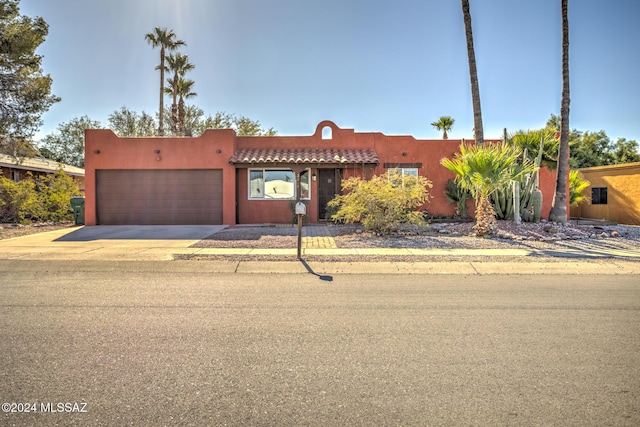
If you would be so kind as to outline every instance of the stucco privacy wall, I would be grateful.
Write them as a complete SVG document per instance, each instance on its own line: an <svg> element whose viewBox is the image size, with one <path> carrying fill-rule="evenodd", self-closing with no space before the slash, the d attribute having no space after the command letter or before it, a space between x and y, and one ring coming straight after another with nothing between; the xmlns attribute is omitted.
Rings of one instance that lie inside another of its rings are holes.
<svg viewBox="0 0 640 427"><path fill-rule="evenodd" d="M461 140L418 140L411 136L388 136L378 132L356 132L352 129L341 129L329 120L319 123L314 134L306 136L238 137L233 130L208 130L199 137L193 138L187 137L119 138L111 130L87 130L85 140L86 208L85 218L87 225L96 225L96 170L109 169L221 169L223 173L223 224L248 223L285 223L291 221L290 200L249 200L247 168L274 167L286 168L288 164L231 164L230 160L236 150L255 149L268 149L285 150L310 148L361 149L375 149L380 164L353 164L335 165L343 180L353 176L367 176L383 174L391 167L418 168L419 175L429 178L433 182L432 199L425 207L431 214L454 215L454 205L448 203L444 194L447 180L453 177L452 173L440 165L440 158L453 156L459 149ZM555 184L555 172L542 169L540 177L540 185L544 195L543 206L543 216L547 217L551 207ZM318 222L318 183L310 180L310 192L311 198L308 202L308 217L310 222ZM319 169L328 165L308 164L312 174L316 174ZM323 129L331 135L323 137ZM472 202L469 206L473 215Z"/></svg>
<svg viewBox="0 0 640 427"><path fill-rule="evenodd" d="M227 163L235 148L235 132L229 129L215 130L206 130L201 136L193 138L168 138L162 137L140 138L120 138L110 130L96 129L85 131L85 224L96 225L96 170L175 169L221 169L223 173L223 224L235 224L235 169Z"/></svg>
<svg viewBox="0 0 640 427"><path fill-rule="evenodd" d="M571 209L571 216L576 217L598 219L604 219L617 222L621 224L640 225L640 162L626 164L594 167L579 170L585 179L590 182L590 186L583 193L590 197L593 188L607 188L607 204L593 204L590 199Z"/></svg>

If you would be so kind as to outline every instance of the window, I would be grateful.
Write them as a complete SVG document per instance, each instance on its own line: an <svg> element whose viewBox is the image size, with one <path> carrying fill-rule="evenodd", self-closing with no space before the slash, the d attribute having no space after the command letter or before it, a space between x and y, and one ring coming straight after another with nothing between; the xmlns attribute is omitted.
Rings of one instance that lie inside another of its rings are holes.
<svg viewBox="0 0 640 427"><path fill-rule="evenodd" d="M596 187L592 188L591 200L591 204L593 205L600 204L607 204L607 187Z"/></svg>
<svg viewBox="0 0 640 427"><path fill-rule="evenodd" d="M17 183L20 181L20 172L16 170L11 170L10 175L12 180Z"/></svg>
<svg viewBox="0 0 640 427"><path fill-rule="evenodd" d="M251 169L249 172L249 199L258 199L289 200L296 199L296 192L297 186L295 180L295 174L292 170L260 169ZM307 169L301 173L301 198L309 200L309 170Z"/></svg>
<svg viewBox="0 0 640 427"><path fill-rule="evenodd" d="M401 182L399 181L395 184L404 186L405 184L405 178L411 176L418 178L418 169L416 168L390 168L388 172L392 175L394 172L398 174L398 178L401 179ZM391 177L389 178L392 179Z"/></svg>

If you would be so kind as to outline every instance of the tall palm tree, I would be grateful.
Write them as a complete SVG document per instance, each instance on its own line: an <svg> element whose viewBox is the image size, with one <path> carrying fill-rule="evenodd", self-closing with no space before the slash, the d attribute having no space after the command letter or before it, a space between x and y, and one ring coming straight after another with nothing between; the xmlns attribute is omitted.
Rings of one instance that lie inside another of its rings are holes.
<svg viewBox="0 0 640 427"><path fill-rule="evenodd" d="M176 86L179 99L178 106L178 135L184 136L185 132L185 121L186 113L184 100L197 96L197 93L192 91L192 88L195 83L194 81L189 79L179 78L177 86Z"/></svg>
<svg viewBox="0 0 640 427"><path fill-rule="evenodd" d="M448 133L452 128L455 121L456 120L449 116L441 116L438 121L432 122L431 125L438 130L443 132L443 139L448 139Z"/></svg>
<svg viewBox="0 0 640 427"><path fill-rule="evenodd" d="M526 159L522 164L517 161L521 155L521 151L516 147L502 143L490 144L486 146L472 145L467 145L463 143L460 147L460 152L455 155L453 159L443 158L440 162L443 166L456 174L455 179L462 189L469 191L474 199L476 208L476 223L474 227L477 237L497 233L497 222L495 216L495 211L490 201L490 196L497 191L506 187L512 180L516 180L526 173L532 173L535 169L534 164Z"/></svg>
<svg viewBox="0 0 640 427"><path fill-rule="evenodd" d="M569 121L570 99L569 74L569 44L568 11L568 0L561 0L562 28L562 90L560 114L561 125L560 130L560 139L555 196L549 218L551 221L564 223L568 220L567 209L567 186L569 171Z"/></svg>
<svg viewBox="0 0 640 427"><path fill-rule="evenodd" d="M164 95L164 90L165 56L167 50L172 51L181 46L187 45L184 41L176 39L176 35L173 31L166 28L155 27L153 32L145 35L146 40L153 48L160 47L160 64L155 68L160 70L160 89L159 112L159 122L158 135L163 137L164 133L163 123Z"/></svg>
<svg viewBox="0 0 640 427"><path fill-rule="evenodd" d="M469 7L469 0L461 0L465 26L467 47L471 86L473 110L474 114L474 136L477 145L481 146L484 144L483 127L480 100L480 96L473 41L471 18Z"/></svg>
<svg viewBox="0 0 640 427"><path fill-rule="evenodd" d="M178 90L177 90L179 79L185 75L187 71L194 69L195 65L189 62L188 55L178 53L170 54L167 58L168 69L174 73L172 79L168 79L169 86L165 90L165 92L171 95L173 99L171 110L171 117L172 121L171 125L173 134L177 134L178 122L178 105L177 101L178 95Z"/></svg>

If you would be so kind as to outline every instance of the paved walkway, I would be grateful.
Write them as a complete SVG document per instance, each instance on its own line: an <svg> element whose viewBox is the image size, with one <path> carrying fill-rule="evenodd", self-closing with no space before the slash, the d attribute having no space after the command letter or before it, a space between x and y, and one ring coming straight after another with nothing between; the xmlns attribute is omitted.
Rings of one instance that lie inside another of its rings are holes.
<svg viewBox="0 0 640 427"><path fill-rule="evenodd" d="M210 271L225 273L276 273L369 274L456 274L463 275L486 274L580 274L586 276L600 274L627 274L640 275L640 251L605 250L586 253L578 250L492 249L436 249L384 248L348 249L336 247L326 227L306 227L305 245L302 258L313 256L314 262L286 261L273 262L249 261L192 261L205 263ZM78 227L47 232L0 241L0 260L5 269L14 261L46 260L51 261L84 261L86 266L103 261L174 261L178 255L244 255L249 257L263 255L281 255L295 258L297 249L205 248L190 247L202 239L224 228L223 226L99 226L95 227ZM411 259L413 255L420 256L416 261L400 262L366 261L369 255L398 255ZM452 256L484 261L427 262L419 260L431 256ZM334 259L342 255L360 256L362 261L355 262L328 262L316 261L327 255ZM188 268L190 261L176 261L165 268ZM550 261L531 258L540 255L557 258ZM496 256L514 261L499 262L491 261Z"/></svg>
<svg viewBox="0 0 640 427"><path fill-rule="evenodd" d="M327 226L325 225L315 225L303 227L302 247L305 249L316 249L320 248L325 249L336 249L337 246L335 241L331 235Z"/></svg>

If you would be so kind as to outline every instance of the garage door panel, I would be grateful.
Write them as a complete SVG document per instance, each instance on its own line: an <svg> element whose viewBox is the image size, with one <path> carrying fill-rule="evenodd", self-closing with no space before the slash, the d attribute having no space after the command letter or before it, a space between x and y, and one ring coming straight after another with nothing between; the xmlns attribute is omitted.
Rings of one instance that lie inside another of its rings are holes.
<svg viewBox="0 0 640 427"><path fill-rule="evenodd" d="M175 224L222 224L222 170L99 170L96 175L97 187L97 202L98 224L135 224L146 225Z"/></svg>

